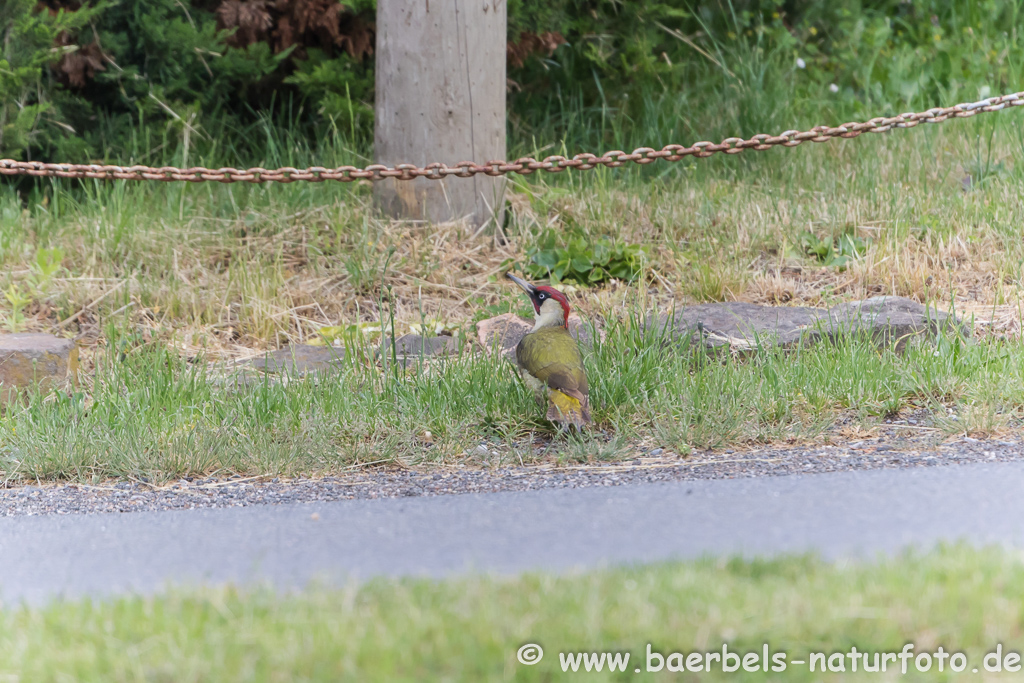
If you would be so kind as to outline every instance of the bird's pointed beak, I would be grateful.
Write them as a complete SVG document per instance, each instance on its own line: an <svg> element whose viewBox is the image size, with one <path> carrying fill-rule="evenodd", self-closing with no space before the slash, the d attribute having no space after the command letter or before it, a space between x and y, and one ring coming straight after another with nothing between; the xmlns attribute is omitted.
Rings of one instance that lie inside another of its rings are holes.
<svg viewBox="0 0 1024 683"><path fill-rule="evenodd" d="M536 290L535 286L514 275L510 273L506 273L506 277L514 282L528 294L532 296Z"/></svg>

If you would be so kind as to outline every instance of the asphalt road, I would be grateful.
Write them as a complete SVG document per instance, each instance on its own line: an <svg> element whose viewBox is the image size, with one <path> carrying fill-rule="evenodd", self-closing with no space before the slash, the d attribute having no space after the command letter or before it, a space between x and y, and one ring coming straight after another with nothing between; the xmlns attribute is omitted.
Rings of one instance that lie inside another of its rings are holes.
<svg viewBox="0 0 1024 683"><path fill-rule="evenodd" d="M726 553L754 555L815 551L827 557L875 555L913 545L926 548L941 540L1024 545L1024 462L640 485L377 500L363 500L211 510L0 518L0 595L6 601L40 602L54 597L154 591L169 585L269 582L280 588L302 587L312 578L333 582L379 575L448 575L469 571L509 573L530 569L558 570Z"/></svg>

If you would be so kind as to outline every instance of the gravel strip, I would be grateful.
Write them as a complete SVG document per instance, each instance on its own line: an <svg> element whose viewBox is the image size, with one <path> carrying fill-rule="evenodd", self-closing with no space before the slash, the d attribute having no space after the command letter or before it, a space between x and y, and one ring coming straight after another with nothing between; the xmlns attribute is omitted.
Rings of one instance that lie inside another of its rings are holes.
<svg viewBox="0 0 1024 683"><path fill-rule="evenodd" d="M357 470L350 474L313 479L241 478L184 480L159 488L144 483L124 482L101 486L78 484L23 486L0 490L0 516L101 513L227 507L352 499L366 499L615 485L669 481L771 476L794 474L1024 460L1024 445L1019 440L1007 441L965 439L939 444L927 436L902 438L890 435L836 445L801 448L772 447L740 451L695 452L683 458L655 449L634 460L605 465L557 466L547 465L494 469L476 469L464 467L434 467L417 470L377 469Z"/></svg>

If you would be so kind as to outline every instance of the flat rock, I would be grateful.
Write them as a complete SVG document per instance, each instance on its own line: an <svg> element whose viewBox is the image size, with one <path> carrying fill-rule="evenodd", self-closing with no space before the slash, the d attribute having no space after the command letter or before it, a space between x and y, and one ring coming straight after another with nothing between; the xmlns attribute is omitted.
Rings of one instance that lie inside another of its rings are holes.
<svg viewBox="0 0 1024 683"><path fill-rule="evenodd" d="M478 338L480 343L487 352L496 351L507 357L514 358L516 344L533 328L533 323L512 313L506 313L477 323Z"/></svg>
<svg viewBox="0 0 1024 683"><path fill-rule="evenodd" d="M459 349L458 340L451 336L443 336L426 337L416 334L407 334L395 339L395 356L400 364L404 367L415 365L423 360L434 358L439 358L456 354ZM387 364L392 358L391 340L387 338L382 343L379 350L380 357L383 363Z"/></svg>
<svg viewBox="0 0 1024 683"><path fill-rule="evenodd" d="M534 322L510 313L506 313L477 323L478 337L479 341L486 351L496 350L507 358L514 360L516 347L519 342L533 327ZM593 339L590 325L586 324L577 314L571 312L568 321L569 331L577 340L581 346L592 347Z"/></svg>
<svg viewBox="0 0 1024 683"><path fill-rule="evenodd" d="M35 385L44 390L64 387L71 381L77 381L78 359L78 348L74 341L40 333L20 333L16 334L0 334L0 404L6 403L13 396L16 389L31 387Z"/></svg>
<svg viewBox="0 0 1024 683"><path fill-rule="evenodd" d="M864 300L836 305L828 311L827 335L834 339L844 335L868 334L878 345L885 347L894 346L897 351L904 349L908 341L916 337L933 338L942 333L954 333L969 337L970 331L966 325L948 313L937 310L933 305L923 305L905 297L891 296L879 296Z"/></svg>
<svg viewBox="0 0 1024 683"><path fill-rule="evenodd" d="M397 356L427 357L451 355L458 351L458 342L453 336L442 336L426 337L416 334L405 334L395 340L395 352ZM391 339L385 339L381 346L381 353L387 355L391 353Z"/></svg>
<svg viewBox="0 0 1024 683"><path fill-rule="evenodd" d="M702 343L709 350L717 350L724 347L740 350L752 350L759 345L789 347L814 334L818 324L827 314L826 310L803 307L776 307L738 302L727 302L688 306L668 314L662 314L658 320L658 331L676 340L686 339L693 343Z"/></svg>
<svg viewBox="0 0 1024 683"><path fill-rule="evenodd" d="M338 368L345 357L345 350L341 348L328 346L290 345L281 349L251 360L247 364L253 368L267 372L274 372L297 376L318 372L327 372Z"/></svg>
<svg viewBox="0 0 1024 683"><path fill-rule="evenodd" d="M911 338L933 338L941 332L953 332L966 336L970 334L967 326L949 314L903 297L879 296L864 300L839 304L827 310L803 307L778 307L736 302L694 305L649 319L649 323L656 321L658 331L672 340L701 344L710 351L726 349L747 353L761 347L776 346L786 348L801 344L812 344L824 339L835 341L845 336L862 335L869 337L881 347L892 347L901 352Z"/></svg>

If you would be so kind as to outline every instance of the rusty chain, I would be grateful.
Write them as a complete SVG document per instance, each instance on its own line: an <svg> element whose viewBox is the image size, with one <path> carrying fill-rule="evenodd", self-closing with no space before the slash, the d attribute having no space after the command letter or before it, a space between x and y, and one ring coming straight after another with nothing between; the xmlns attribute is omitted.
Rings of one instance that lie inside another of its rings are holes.
<svg viewBox="0 0 1024 683"><path fill-rule="evenodd" d="M996 112L1008 107L1024 106L1024 91L990 98L975 102L888 117L877 117L865 122L853 122L834 127L817 126L807 131L789 130L775 136L760 134L747 139L731 137L716 143L701 141L688 146L670 144L661 149L639 148L628 154L618 150L599 156L584 152L569 158L559 155L549 156L540 161L530 157L519 158L515 162L491 161L481 165L466 160L450 167L437 161L420 168L412 164L399 164L393 167L377 164L364 167L346 166L331 169L323 167L266 169L258 167L246 169L192 167L188 168L28 162L0 159L0 175L22 175L48 177L203 182L282 182L334 180L344 182L390 178L409 180L420 177L437 180L450 176L469 177L479 174L497 176L515 173L526 175L541 170L554 173L569 169L588 170L597 166L618 167L626 163L649 164L659 159L678 161L688 156L704 158L716 153L735 154L750 149L762 151L778 146L794 147L806 141L824 142L834 138L854 138L866 132L879 133L896 128L912 128L921 123L938 123L951 118L967 118L983 112Z"/></svg>

